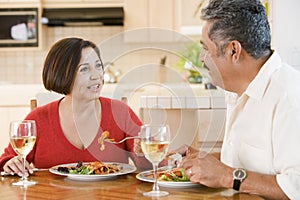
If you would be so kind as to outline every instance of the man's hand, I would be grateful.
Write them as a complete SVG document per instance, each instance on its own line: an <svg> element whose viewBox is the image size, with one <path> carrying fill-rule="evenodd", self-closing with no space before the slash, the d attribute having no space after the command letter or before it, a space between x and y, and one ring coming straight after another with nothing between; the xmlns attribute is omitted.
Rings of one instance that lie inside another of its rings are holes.
<svg viewBox="0 0 300 200"><path fill-rule="evenodd" d="M189 154L184 158L180 166L180 167L184 168L185 172L190 178L191 182L198 183L211 187L215 188L224 187L230 188L232 184L232 171L234 170L224 164L214 156L200 151L195 153Z"/></svg>

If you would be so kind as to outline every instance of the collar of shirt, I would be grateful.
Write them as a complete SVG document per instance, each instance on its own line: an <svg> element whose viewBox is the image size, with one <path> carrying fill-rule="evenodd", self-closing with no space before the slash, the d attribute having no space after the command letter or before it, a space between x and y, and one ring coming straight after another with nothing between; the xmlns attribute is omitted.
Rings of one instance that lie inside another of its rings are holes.
<svg viewBox="0 0 300 200"><path fill-rule="evenodd" d="M271 56L262 67L256 76L253 80L249 85L244 94L246 94L250 97L258 100L262 98L269 84L270 78L273 73L282 66L277 64L280 63L281 63L281 59L277 52L274 51L272 55Z"/></svg>

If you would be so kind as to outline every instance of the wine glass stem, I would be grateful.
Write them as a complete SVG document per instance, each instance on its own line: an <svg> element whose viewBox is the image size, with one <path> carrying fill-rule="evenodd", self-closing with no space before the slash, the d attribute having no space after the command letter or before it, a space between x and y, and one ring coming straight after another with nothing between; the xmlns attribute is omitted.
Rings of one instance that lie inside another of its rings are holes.
<svg viewBox="0 0 300 200"><path fill-rule="evenodd" d="M153 164L154 176L154 182L153 189L151 190L155 191L159 191L158 183L157 183L158 169L158 164Z"/></svg>
<svg viewBox="0 0 300 200"><path fill-rule="evenodd" d="M22 171L22 179L20 180L24 181L28 179L27 178L25 174L26 170L25 172L26 166L25 168L26 160L26 156L24 155L22 155L23 168Z"/></svg>

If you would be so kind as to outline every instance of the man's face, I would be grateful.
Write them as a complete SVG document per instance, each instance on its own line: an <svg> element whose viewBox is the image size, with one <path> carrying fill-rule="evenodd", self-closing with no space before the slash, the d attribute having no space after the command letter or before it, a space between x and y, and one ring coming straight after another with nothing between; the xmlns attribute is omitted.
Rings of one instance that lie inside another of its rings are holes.
<svg viewBox="0 0 300 200"><path fill-rule="evenodd" d="M202 30L202 38L200 41L203 47L200 55L200 59L204 64L205 67L209 70L209 74L211 78L212 84L213 84L222 88L225 89L226 83L230 77L227 77L230 69L229 62L228 58L224 55L222 55L218 54L218 49L215 43L209 38L208 33L209 28L211 24L212 23L206 22L205 23Z"/></svg>

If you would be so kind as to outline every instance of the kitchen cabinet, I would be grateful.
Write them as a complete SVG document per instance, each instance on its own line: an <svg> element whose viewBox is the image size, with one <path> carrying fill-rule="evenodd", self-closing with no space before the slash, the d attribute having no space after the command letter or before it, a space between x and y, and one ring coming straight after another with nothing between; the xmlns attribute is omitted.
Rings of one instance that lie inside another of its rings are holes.
<svg viewBox="0 0 300 200"><path fill-rule="evenodd" d="M157 0L124 0L125 22L125 29L127 30L137 28L151 27L171 29L174 30L178 29L177 24L178 20L177 19L178 0L163 0L165 1Z"/></svg>
<svg viewBox="0 0 300 200"><path fill-rule="evenodd" d="M42 0L42 4L44 8L71 8L90 7L123 7L124 0L63 0L65 1L57 0Z"/></svg>
<svg viewBox="0 0 300 200"><path fill-rule="evenodd" d="M158 0L124 0L125 20L125 29L128 30L137 28L152 27L169 29L179 31L184 27L193 26L197 26L197 27L201 25L201 21L199 17L200 12L196 13L196 9L198 5L198 1L190 0L166 0L162 1Z"/></svg>
<svg viewBox="0 0 300 200"><path fill-rule="evenodd" d="M149 29L143 29L146 28L155 28L163 30L163 29L174 30L178 30L178 22L177 18L178 6L178 0L163 0L165 1L157 0L124 0L124 14L125 12L124 29L127 31L135 30L136 29L141 29L136 34L132 33L124 34L124 41L127 42L170 42L174 40L174 36L167 34L165 38L164 34L157 33L157 31L152 31Z"/></svg>
<svg viewBox="0 0 300 200"><path fill-rule="evenodd" d="M204 96L197 96L189 97L185 96L173 98L168 96L144 96L142 101L139 116L144 123L158 123L156 124L164 123L168 124L170 128L172 139L170 146L171 151L184 145L188 145L194 148L203 150L207 152L220 152L224 135L225 127L226 109L224 97ZM176 99L180 100L181 105L176 103Z"/></svg>
<svg viewBox="0 0 300 200"><path fill-rule="evenodd" d="M2 9L0 14L1 16L0 20L1 26L2 31L5 33L1 39L1 46L0 51L19 51L17 52L32 50L41 50L42 37L41 39L42 32L41 21L40 23L42 9L41 7L40 0L0 0Z"/></svg>
<svg viewBox="0 0 300 200"><path fill-rule="evenodd" d="M196 9L198 5L198 1L190 0L166 0L162 1L158 0L124 0L124 10L125 14L124 29L127 31L138 29L149 28L156 28L162 30L160 31L167 30L175 31L177 33L173 35L165 32L165 34L149 32L145 30L143 34L139 34L138 37L133 34L125 34L125 42L170 42L177 41L179 33L187 35L197 35L197 36L201 34L201 27L202 23L199 16L200 13L196 13Z"/></svg>
<svg viewBox="0 0 300 200"><path fill-rule="evenodd" d="M175 149L185 144L193 146L195 148L211 152L220 152L224 135L226 112L226 107L224 91L220 90L205 90L203 85L179 83L177 84L166 84L162 87L157 85L150 85L135 89L137 87L132 87L132 90L122 94L122 96L127 96L128 104L140 118L145 123L165 123L169 125L172 137L172 142L169 149Z"/></svg>
<svg viewBox="0 0 300 200"><path fill-rule="evenodd" d="M197 7L201 1L189 0L166 0L162 1L158 0L124 0L125 22L124 26L125 30L132 30L141 28L152 27L177 31L185 35L197 36L201 35L202 26L202 22L200 18L200 11L197 11ZM272 6L272 0L261 0L263 4L267 7L268 16L270 21L272 21L272 14L271 10ZM146 40L152 42L148 39L152 37L150 36L129 37L125 35L127 41L134 42L134 38L137 42ZM206 4L208 0L202 0L204 1L203 5L207 5ZM163 38L163 41L168 41L168 38ZM177 38L170 38L173 40Z"/></svg>

